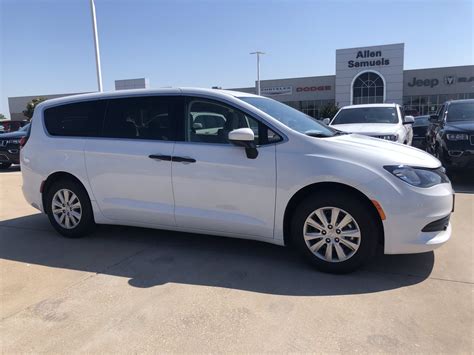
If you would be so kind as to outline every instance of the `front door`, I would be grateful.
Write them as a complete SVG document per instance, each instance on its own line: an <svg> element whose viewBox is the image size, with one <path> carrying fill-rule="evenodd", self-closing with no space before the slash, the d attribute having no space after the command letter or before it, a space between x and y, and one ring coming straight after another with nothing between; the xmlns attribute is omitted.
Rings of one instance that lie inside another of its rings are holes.
<svg viewBox="0 0 474 355"><path fill-rule="evenodd" d="M261 123L240 111L220 102L197 98L188 98L184 126L184 141L176 142L174 149L172 171L175 202L175 216L178 227L204 232L209 231L234 235L244 235L268 238L273 238L276 177L275 144L280 138ZM258 156L255 160L247 158L244 148L235 146L228 142L227 136L229 131L244 127L253 128L258 146Z"/></svg>
<svg viewBox="0 0 474 355"><path fill-rule="evenodd" d="M88 176L94 196L104 216L115 221L138 223L156 226L174 226L174 203L171 178L171 160L174 144L176 113L182 105L179 97L150 96L146 97L108 99L102 138L92 138L87 140L85 146L85 156Z"/></svg>

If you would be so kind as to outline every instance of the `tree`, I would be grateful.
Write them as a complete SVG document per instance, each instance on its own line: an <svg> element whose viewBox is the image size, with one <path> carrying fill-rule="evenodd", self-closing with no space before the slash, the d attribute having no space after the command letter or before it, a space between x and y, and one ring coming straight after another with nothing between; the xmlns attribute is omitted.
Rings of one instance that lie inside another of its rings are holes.
<svg viewBox="0 0 474 355"><path fill-rule="evenodd" d="M35 107L40 103L46 100L46 98L42 97L38 97L40 98L36 98L27 103L26 108L27 109L23 110L23 115L27 117L30 121L33 116Z"/></svg>
<svg viewBox="0 0 474 355"><path fill-rule="evenodd" d="M335 115L338 112L339 108L337 104L329 103L322 107L320 114L321 119L324 118L330 118L332 119Z"/></svg>
<svg viewBox="0 0 474 355"><path fill-rule="evenodd" d="M6 120L7 119L1 112L0 115L0 120Z"/></svg>

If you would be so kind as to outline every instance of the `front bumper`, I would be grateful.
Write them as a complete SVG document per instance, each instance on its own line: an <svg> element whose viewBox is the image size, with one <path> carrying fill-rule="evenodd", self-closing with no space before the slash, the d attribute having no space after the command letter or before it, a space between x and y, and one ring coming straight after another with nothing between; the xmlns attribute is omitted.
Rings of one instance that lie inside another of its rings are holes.
<svg viewBox="0 0 474 355"><path fill-rule="evenodd" d="M454 193L450 183L441 184L427 188L417 188L400 181L402 189L398 189L398 199L392 196L391 200L386 199L380 202L384 210L387 217L383 222L385 235L384 254L406 254L427 252L436 249L448 241L451 235L451 224L446 225L438 230L425 232L422 231L427 225L449 216L453 210L454 204Z"/></svg>
<svg viewBox="0 0 474 355"><path fill-rule="evenodd" d="M445 157L445 165L449 168L474 168L474 150L466 150L462 151L453 149L446 152Z"/></svg>
<svg viewBox="0 0 474 355"><path fill-rule="evenodd" d="M426 141L425 137L413 137L412 142L412 146L420 149L425 150L426 148Z"/></svg>

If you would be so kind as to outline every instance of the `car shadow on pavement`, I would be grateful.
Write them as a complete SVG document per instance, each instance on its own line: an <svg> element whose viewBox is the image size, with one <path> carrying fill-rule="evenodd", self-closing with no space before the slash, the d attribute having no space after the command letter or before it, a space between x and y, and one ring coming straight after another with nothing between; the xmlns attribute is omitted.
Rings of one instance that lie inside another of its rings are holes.
<svg viewBox="0 0 474 355"><path fill-rule="evenodd" d="M0 173L6 173L17 172L21 171L20 165L13 165L6 169L0 169Z"/></svg>
<svg viewBox="0 0 474 355"><path fill-rule="evenodd" d="M371 264L351 274L333 275L319 272L304 261L291 249L259 242L148 229L116 226L100 226L95 233L83 239L68 239L60 237L50 226L46 216L41 213L1 222L0 258L30 264L111 275L129 278L129 285L142 288L173 283L218 287L270 294L307 296L357 294L378 292L412 285L423 281L431 274L435 258L433 252L417 255L378 255Z"/></svg>

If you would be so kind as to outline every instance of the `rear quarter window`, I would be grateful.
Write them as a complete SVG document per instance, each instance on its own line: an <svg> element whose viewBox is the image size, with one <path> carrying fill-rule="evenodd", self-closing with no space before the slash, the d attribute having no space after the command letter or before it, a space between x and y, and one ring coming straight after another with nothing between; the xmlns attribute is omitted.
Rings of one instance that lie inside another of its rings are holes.
<svg viewBox="0 0 474 355"><path fill-rule="evenodd" d="M80 136L84 137L91 136L99 136L103 123L106 101L87 101L62 105L45 109L44 114L44 120L46 129L50 135L57 136Z"/></svg>

